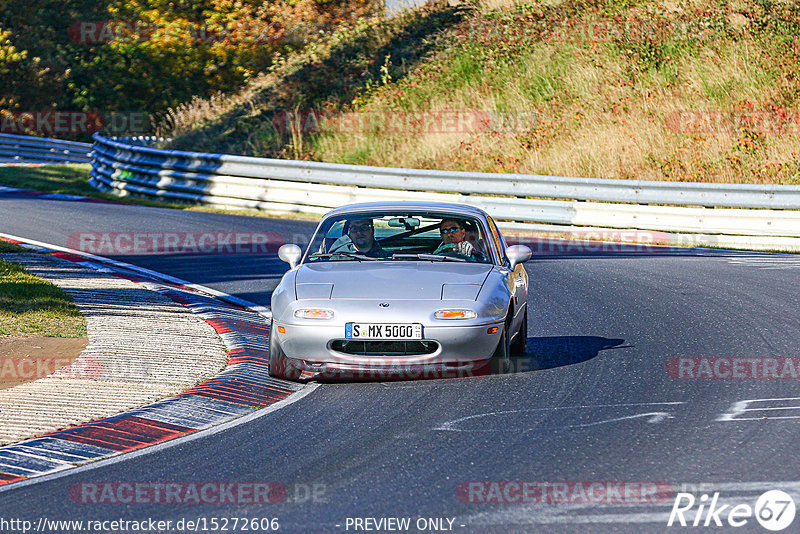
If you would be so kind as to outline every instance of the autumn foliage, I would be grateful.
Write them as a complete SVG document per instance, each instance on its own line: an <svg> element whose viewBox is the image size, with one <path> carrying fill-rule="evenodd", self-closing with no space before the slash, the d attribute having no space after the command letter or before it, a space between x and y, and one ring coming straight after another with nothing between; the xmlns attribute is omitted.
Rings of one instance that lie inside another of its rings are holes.
<svg viewBox="0 0 800 534"><path fill-rule="evenodd" d="M30 0L23 2L0 0L0 112L39 112L43 110L83 111L104 114L116 111L158 113L196 97L236 90L257 74L269 68L276 54L284 55L322 39L334 29L375 11L376 4L370 0Z"/></svg>

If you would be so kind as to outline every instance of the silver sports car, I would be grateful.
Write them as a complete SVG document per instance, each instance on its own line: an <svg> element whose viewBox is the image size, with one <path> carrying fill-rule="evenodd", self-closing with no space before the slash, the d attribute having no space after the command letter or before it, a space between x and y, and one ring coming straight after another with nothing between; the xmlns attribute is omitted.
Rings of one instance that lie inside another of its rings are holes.
<svg viewBox="0 0 800 534"><path fill-rule="evenodd" d="M298 245L282 245L278 256L291 265L272 295L273 322L270 332L269 375L290 380L353 379L399 379L485 375L495 359L499 368L507 368L511 353L524 353L527 339L527 304L528 276L522 264L531 257L531 250L523 245L507 246L493 219L479 208L456 204L412 202L354 204L333 210L322 218L304 255Z"/></svg>

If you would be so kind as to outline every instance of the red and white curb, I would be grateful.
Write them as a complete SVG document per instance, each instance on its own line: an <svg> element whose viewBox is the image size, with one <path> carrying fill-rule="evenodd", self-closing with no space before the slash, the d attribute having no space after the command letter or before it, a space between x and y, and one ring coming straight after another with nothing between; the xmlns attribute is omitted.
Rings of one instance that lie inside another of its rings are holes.
<svg viewBox="0 0 800 534"><path fill-rule="evenodd" d="M219 374L180 394L122 414L59 431L0 448L0 486L62 471L86 463L141 449L232 421L282 401L305 386L269 377L268 372L269 309L211 289L125 263L15 236L0 234L1 239L97 270L127 279L159 293L188 308L209 323L221 337L230 355L229 365Z"/></svg>

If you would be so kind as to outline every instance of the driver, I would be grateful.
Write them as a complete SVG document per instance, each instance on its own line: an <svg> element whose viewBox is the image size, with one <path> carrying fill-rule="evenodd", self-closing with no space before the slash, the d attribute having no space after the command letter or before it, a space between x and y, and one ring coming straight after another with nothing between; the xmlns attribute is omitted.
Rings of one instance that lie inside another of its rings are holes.
<svg viewBox="0 0 800 534"><path fill-rule="evenodd" d="M466 231L459 219L443 219L440 224L440 233L442 242L433 253L438 254L448 252L456 253L464 256L471 257L475 247L468 241L466 241Z"/></svg>
<svg viewBox="0 0 800 534"><path fill-rule="evenodd" d="M374 235L374 224L372 218L365 218L348 221L347 233L336 240L331 246L329 253L344 252L358 253L374 257L388 257L389 254L376 242Z"/></svg>

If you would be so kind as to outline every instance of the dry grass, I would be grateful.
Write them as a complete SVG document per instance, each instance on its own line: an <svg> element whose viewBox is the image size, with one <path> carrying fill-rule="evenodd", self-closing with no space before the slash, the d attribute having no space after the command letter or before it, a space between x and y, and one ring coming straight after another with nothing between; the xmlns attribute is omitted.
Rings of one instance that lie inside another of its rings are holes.
<svg viewBox="0 0 800 534"><path fill-rule="evenodd" d="M270 129L267 113L313 103L290 75L274 73L261 78L259 87L227 99L195 103L175 112L173 132L185 133L185 140L220 141L251 154L387 166L657 180L800 184L800 101L800 46L780 41L800 28L800 13L791 2L777 2L689 0L630 2L623 0L596 1L560 0L520 3L513 0L479 0L474 14L456 24L443 26L426 56L399 69L390 34L381 34L382 47L349 46L351 52L370 50L360 61L375 66L368 84L349 88L352 102L340 98L332 108L361 116L361 127L343 127L341 121L326 129L283 136ZM316 49L317 58L298 60L290 70L314 80L314 68L326 73L334 47ZM229 144L230 121L218 119L233 114L257 118L238 136L246 139ZM487 118L444 128L428 127L439 113Z"/></svg>
<svg viewBox="0 0 800 534"><path fill-rule="evenodd" d="M399 77L427 50L426 41L431 33L460 19L462 8L440 5L409 13L403 12L388 20L381 17L362 18L353 26L343 25L328 38L314 42L302 52L292 54L275 63L271 71L258 76L241 91L232 95L219 95L210 99L199 98L169 111L157 125L158 135L174 139L167 148L200 150L277 157L310 158L305 137L276 130L275 125L281 116L290 113L321 108L343 108L359 97L362 91L379 83L382 78L381 64L371 59L393 54L403 56L403 64L392 67Z"/></svg>
<svg viewBox="0 0 800 534"><path fill-rule="evenodd" d="M171 137L183 135L200 126L210 117L221 115L230 111L236 104L239 99L220 94L209 98L193 97L191 101L168 110L156 125L155 135L159 137Z"/></svg>
<svg viewBox="0 0 800 534"><path fill-rule="evenodd" d="M314 159L393 166L659 180L768 183L798 183L800 142L796 122L782 125L772 106L779 106L786 116L798 118L797 104L791 79L770 71L764 43L748 33L752 19L728 15L730 31L739 31L735 39L719 35L705 46L686 45L660 69L636 70L630 59L614 50L614 43L581 43L579 38L540 43L509 65L477 73L470 82L439 92L426 90L426 99L405 96L400 104L422 113L438 110L478 110L505 117L511 126L494 123L487 129L448 134L402 134L377 130L371 134L342 132L319 136L315 141ZM367 102L370 112L394 113L397 98L387 87ZM687 10L712 9L708 2L666 6L667 12L683 13ZM408 93L417 91L407 82L396 85ZM754 4L739 1L739 9L756 8ZM451 59L450 68L459 63Z"/></svg>

